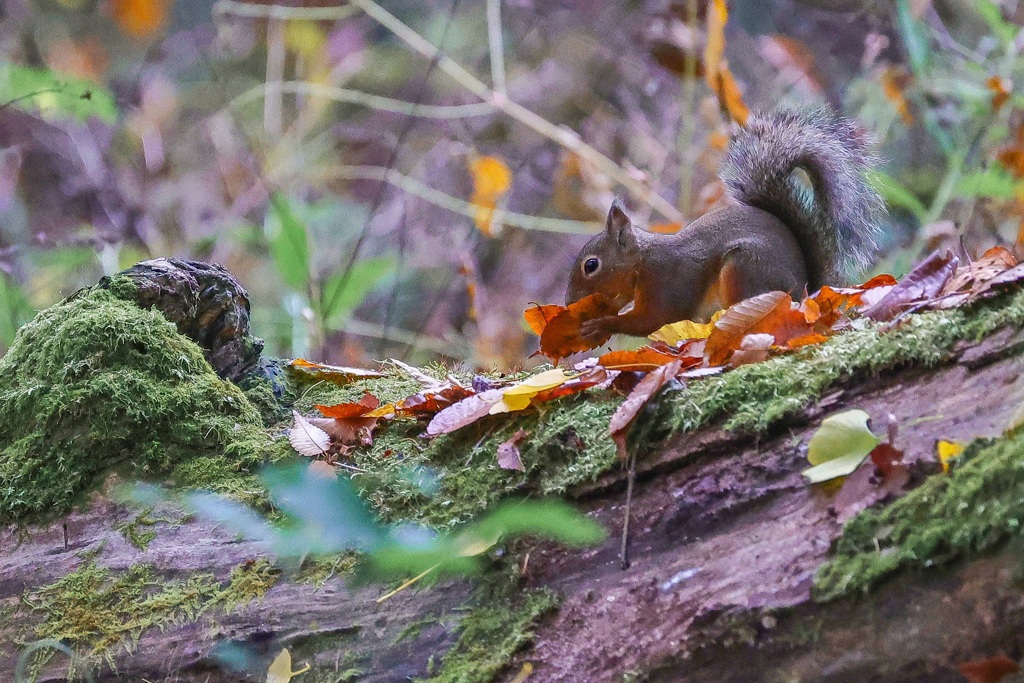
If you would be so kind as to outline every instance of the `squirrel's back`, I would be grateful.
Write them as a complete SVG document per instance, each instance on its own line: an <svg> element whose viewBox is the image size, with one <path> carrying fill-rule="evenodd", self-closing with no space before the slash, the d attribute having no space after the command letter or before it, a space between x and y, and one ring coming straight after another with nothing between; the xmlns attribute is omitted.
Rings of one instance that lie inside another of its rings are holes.
<svg viewBox="0 0 1024 683"><path fill-rule="evenodd" d="M868 265L877 250L876 240L884 207L881 197L867 182L865 175L876 159L869 151L865 134L855 122L823 108L803 111L783 110L751 116L747 127L732 141L720 174L730 196L737 201L775 215L791 230L804 251L809 286L813 291L823 284L844 282L852 270ZM800 177L799 170L806 174L806 180Z"/></svg>

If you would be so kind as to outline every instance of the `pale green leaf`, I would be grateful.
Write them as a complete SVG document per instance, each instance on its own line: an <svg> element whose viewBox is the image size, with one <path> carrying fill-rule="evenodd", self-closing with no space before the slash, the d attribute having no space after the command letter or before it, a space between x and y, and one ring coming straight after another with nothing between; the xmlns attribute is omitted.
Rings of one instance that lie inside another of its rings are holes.
<svg viewBox="0 0 1024 683"><path fill-rule="evenodd" d="M808 459L812 465L819 465L835 459L850 457L857 457L863 460L881 441L868 428L869 415L863 410L855 409L833 415L823 420L819 428L812 437L808 446Z"/></svg>
<svg viewBox="0 0 1024 683"><path fill-rule="evenodd" d="M855 452L825 462L802 471L803 476L808 478L810 484L820 483L848 475L855 471L867 457L867 453L860 454Z"/></svg>

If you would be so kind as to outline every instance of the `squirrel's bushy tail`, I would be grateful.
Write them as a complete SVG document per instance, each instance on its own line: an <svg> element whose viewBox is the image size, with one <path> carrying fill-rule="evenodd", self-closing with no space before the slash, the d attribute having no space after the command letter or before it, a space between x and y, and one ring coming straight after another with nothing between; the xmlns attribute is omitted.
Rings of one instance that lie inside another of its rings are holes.
<svg viewBox="0 0 1024 683"><path fill-rule="evenodd" d="M824 108L806 110L783 110L751 116L747 127L732 141L720 174L730 195L738 201L775 215L792 230L805 253L810 288L816 289L823 284L837 284L845 281L852 271L866 266L876 254L880 220L885 210L882 199L867 182L865 174L877 160L868 148L866 135L856 123ZM810 178L810 185L796 172L800 168Z"/></svg>

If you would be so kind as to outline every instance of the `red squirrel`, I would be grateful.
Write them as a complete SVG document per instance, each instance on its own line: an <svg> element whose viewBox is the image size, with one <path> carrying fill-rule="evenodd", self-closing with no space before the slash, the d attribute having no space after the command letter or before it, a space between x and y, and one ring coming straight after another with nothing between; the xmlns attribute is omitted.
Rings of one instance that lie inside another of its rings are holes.
<svg viewBox="0 0 1024 683"><path fill-rule="evenodd" d="M766 291L785 291L796 297L827 284L845 284L851 271L865 266L875 256L879 224L885 208L881 198L864 177L875 161L859 125L826 109L779 111L753 116L731 143L720 171L731 204L702 216L675 234L656 234L636 229L618 199L611 206L604 232L594 237L581 251L573 267L566 296L567 305L593 293L601 293L622 309L619 314L584 322L582 331L584 338L602 338L615 333L646 336L666 324L696 318Z"/></svg>

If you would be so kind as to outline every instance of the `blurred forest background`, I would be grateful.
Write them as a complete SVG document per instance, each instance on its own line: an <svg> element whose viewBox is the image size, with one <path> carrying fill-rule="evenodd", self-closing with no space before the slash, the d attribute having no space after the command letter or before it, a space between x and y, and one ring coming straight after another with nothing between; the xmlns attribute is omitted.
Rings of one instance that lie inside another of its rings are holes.
<svg viewBox="0 0 1024 683"><path fill-rule="evenodd" d="M0 0L0 353L35 311L143 258L181 256L223 263L251 293L255 334L266 338L269 353L351 364L390 356L418 362L441 358L486 367L518 366L537 347L521 321L529 302L561 302L571 261L617 195L623 197L640 222L670 232L722 200L715 175L732 123L703 77L710 0L318 0L270 3L256 0ZM724 55L750 109L825 101L862 121L877 139L883 169L874 179L890 203L884 258L875 270L900 274L927 250L946 246L975 255L997 243L1021 248L1024 207L1024 1L1003 0L731 0Z"/></svg>

